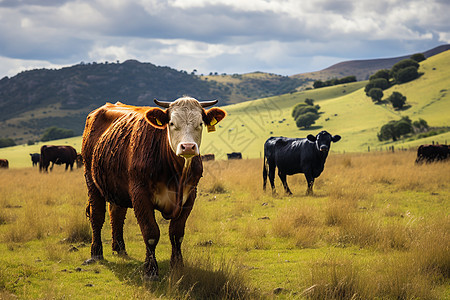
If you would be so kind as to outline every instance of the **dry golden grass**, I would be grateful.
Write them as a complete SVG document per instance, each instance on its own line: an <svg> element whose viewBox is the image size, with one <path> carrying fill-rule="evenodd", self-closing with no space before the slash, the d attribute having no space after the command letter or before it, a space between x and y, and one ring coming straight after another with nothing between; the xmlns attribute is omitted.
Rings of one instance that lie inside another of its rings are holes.
<svg viewBox="0 0 450 300"><path fill-rule="evenodd" d="M262 160L214 161L204 163L204 175L198 187L198 198L188 221L183 246L186 268L181 272L169 272L170 244L167 237L168 223L157 214L162 236L157 250L162 279L159 283L145 285L140 277L145 250L133 211L129 210L125 224L124 237L131 260L124 260L111 255L109 219L107 215L102 235L107 263L87 268L98 287L90 296L106 298L125 294L129 297L144 299L164 298L177 299L234 299L263 298L362 299L442 299L450 292L450 235L450 200L450 162L414 165L415 153L410 152L358 154L330 154L324 172L316 181L313 195L306 195L306 180L302 174L287 177L294 196L284 195L280 179L276 178L278 195L273 197L271 191L262 191ZM73 281L54 282L51 278L62 278L61 269L72 269L89 256L90 227L84 213L87 196L82 170L67 172L56 166L52 173L42 174L35 169L13 169L0 171L0 245L5 250L0 267L0 298L15 294L22 298L66 298L77 290L76 284L83 272ZM30 255L44 265L56 265L53 273L26 259ZM101 283L113 282L113 286L102 287Z"/></svg>

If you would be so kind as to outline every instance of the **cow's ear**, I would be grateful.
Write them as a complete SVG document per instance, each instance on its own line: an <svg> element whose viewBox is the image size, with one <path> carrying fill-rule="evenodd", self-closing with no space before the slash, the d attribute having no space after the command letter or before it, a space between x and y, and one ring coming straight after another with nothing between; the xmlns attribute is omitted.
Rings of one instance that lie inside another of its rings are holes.
<svg viewBox="0 0 450 300"><path fill-rule="evenodd" d="M342 137L338 135L334 135L332 138L333 143L334 142L338 142L341 138Z"/></svg>
<svg viewBox="0 0 450 300"><path fill-rule="evenodd" d="M160 129L164 129L168 123L169 122L169 118L168 117L167 112L159 108L151 108L146 112L145 117L145 119L153 126Z"/></svg>
<svg viewBox="0 0 450 300"><path fill-rule="evenodd" d="M316 137L314 136L315 135L309 134L307 137L308 140L312 142L315 142L316 141Z"/></svg>
<svg viewBox="0 0 450 300"><path fill-rule="evenodd" d="M203 120L207 126L214 126L224 118L225 118L226 114L227 113L223 110L219 108L214 107L204 112L203 116Z"/></svg>

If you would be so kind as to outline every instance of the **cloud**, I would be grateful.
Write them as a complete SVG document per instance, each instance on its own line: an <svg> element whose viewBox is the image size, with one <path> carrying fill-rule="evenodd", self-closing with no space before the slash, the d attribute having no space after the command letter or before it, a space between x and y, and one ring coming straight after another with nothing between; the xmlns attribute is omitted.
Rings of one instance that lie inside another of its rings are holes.
<svg viewBox="0 0 450 300"><path fill-rule="evenodd" d="M329 63L352 59L364 59L404 55L427 50L440 44L449 42L449 24L446 12L450 11L450 2L442 0L363 0L359 1L343 0L339 1L323 0L303 1L291 0L114 0L0 0L0 55L9 66L22 62L41 62L49 66L60 65L69 65L83 61L110 61L135 59L185 70L196 69L204 73L215 72L239 73L257 70L287 75L325 68ZM0 74L11 75L11 68L0 66Z"/></svg>

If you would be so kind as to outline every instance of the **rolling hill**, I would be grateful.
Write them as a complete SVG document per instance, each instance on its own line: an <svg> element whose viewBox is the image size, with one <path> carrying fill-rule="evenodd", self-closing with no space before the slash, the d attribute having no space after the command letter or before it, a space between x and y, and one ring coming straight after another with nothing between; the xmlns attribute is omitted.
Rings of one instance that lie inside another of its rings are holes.
<svg viewBox="0 0 450 300"><path fill-rule="evenodd" d="M377 70L384 69L389 69L396 63L402 60L410 57L413 53L409 55L401 56L400 57L379 59L363 60L356 60L341 62L319 71L293 75L290 77L296 78L318 80L326 80L334 78L340 78L353 75L357 77L357 80L368 80L370 75L374 74ZM423 52L424 56L428 58L445 51L450 50L450 45L449 44L436 47L427 51Z"/></svg>

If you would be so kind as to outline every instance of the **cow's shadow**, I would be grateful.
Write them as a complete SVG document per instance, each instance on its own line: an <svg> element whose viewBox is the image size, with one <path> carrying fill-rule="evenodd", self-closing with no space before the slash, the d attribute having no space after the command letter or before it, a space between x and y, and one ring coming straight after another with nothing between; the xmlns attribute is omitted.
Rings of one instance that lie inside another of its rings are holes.
<svg viewBox="0 0 450 300"><path fill-rule="evenodd" d="M203 268L186 264L182 269L170 270L170 260L164 260L158 261L160 279L157 281L143 281L143 262L128 256L127 258L119 261L101 261L102 265L106 266L118 279L126 284L145 288L156 296L161 295L169 295L175 298L185 298L185 296L195 299L216 298L225 298L230 295L243 293L241 289L246 289L246 287L238 285L235 289L226 290L225 287L236 280L234 275L221 268L217 270L210 270L210 268Z"/></svg>

